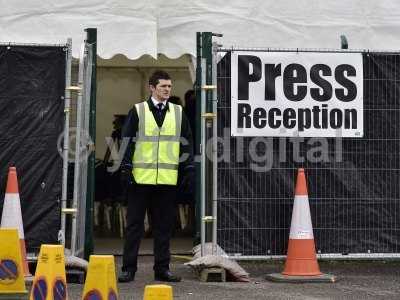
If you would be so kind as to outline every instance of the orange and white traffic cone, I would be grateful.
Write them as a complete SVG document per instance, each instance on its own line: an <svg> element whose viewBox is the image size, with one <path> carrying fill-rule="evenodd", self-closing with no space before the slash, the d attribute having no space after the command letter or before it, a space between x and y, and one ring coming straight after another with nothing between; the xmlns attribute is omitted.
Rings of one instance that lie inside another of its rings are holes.
<svg viewBox="0 0 400 300"><path fill-rule="evenodd" d="M274 281L297 282L335 282L335 277L328 274L322 274L317 261L310 210L309 205L308 194L305 174L304 169L300 168L298 172L291 223L287 256L284 271L280 274L271 274L266 277Z"/></svg>
<svg viewBox="0 0 400 300"><path fill-rule="evenodd" d="M20 243L21 252L23 260L23 265L25 277L32 276L30 275L26 255L26 249L24 235L24 231L22 217L18 184L16 168L11 166L9 169L6 190L3 207L1 222L0 228L17 228L19 237Z"/></svg>

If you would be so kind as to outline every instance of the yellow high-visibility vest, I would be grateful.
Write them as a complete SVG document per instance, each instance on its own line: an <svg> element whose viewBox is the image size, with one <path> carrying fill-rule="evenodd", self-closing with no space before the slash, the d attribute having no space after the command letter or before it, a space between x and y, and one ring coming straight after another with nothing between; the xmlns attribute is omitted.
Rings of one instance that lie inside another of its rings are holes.
<svg viewBox="0 0 400 300"><path fill-rule="evenodd" d="M169 110L166 111L165 118L162 127L158 126L147 102L142 102L135 105L139 119L139 125L134 153L132 160L133 166L132 173L137 184L150 184L177 185L179 160L182 113L182 107L169 102Z"/></svg>

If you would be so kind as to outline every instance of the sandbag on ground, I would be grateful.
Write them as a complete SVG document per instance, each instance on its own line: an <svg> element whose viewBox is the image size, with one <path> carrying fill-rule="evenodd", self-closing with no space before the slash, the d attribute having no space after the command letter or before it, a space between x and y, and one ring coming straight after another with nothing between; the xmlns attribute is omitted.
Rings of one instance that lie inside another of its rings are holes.
<svg viewBox="0 0 400 300"><path fill-rule="evenodd" d="M248 273L235 261L229 258L227 254L217 245L213 254L212 250L212 243L206 243L204 249L205 256L201 256L201 245L198 245L193 248L194 257L192 261L185 263L185 265L192 267L195 271L200 272L205 268L218 267L225 269L227 273L227 279L231 281L244 282L250 282L250 278Z"/></svg>

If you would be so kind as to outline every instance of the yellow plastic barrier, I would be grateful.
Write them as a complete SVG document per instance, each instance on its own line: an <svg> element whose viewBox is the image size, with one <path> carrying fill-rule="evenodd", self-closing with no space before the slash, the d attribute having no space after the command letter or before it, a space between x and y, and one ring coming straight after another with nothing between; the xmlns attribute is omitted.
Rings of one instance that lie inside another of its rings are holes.
<svg viewBox="0 0 400 300"><path fill-rule="evenodd" d="M23 265L21 251L19 237L17 228L1 228L0 233L0 294L28 294L25 286Z"/></svg>
<svg viewBox="0 0 400 300"><path fill-rule="evenodd" d="M113 255L91 255L89 261L88 270L86 278L85 283L82 299L84 300L91 299L99 299L118 300L118 293L116 281L115 264Z"/></svg>
<svg viewBox="0 0 400 300"><path fill-rule="evenodd" d="M61 245L42 245L40 251L34 280L33 282L30 296L30 300L67 300L67 290L65 268L64 247Z"/></svg>
<svg viewBox="0 0 400 300"><path fill-rule="evenodd" d="M172 287L168 285L147 285L145 288L144 296L144 300L172 300L173 298L173 294Z"/></svg>

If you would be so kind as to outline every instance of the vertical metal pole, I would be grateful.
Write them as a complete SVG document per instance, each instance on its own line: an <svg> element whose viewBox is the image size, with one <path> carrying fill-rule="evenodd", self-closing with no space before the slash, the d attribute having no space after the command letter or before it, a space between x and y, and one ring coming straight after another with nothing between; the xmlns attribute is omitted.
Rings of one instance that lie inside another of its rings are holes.
<svg viewBox="0 0 400 300"><path fill-rule="evenodd" d="M67 206L68 178L68 170L69 148L69 136L70 114L71 92L69 88L71 85L71 75L72 53L72 40L70 37L67 41L66 66L65 92L64 119L64 125L63 148L63 169L62 186L61 209L61 228L59 232L58 240L61 244L65 246L66 224L66 216L64 211Z"/></svg>
<svg viewBox="0 0 400 300"><path fill-rule="evenodd" d="M215 115L213 119L213 156L212 160L213 164L212 172L213 182L212 214L213 218L212 241L212 254L217 256L217 193L217 158L217 139L218 135L217 128L217 90L218 89L214 88L212 94L213 108L212 110ZM218 45L214 42L212 45L212 85L217 86L217 51Z"/></svg>
<svg viewBox="0 0 400 300"><path fill-rule="evenodd" d="M213 145L211 145L213 133L213 119L212 114L213 114L212 91L207 87L212 85L212 32L204 32L202 35L202 57L205 61L205 67L203 67L203 73L205 73L205 81L204 79L202 89L205 94L205 113L201 114L204 119L205 127L203 124L204 136L202 142L205 155L205 160L202 162L204 166L205 170L204 182L203 183L205 190L205 215L202 220L205 227L205 243L212 243L213 227L212 204L213 206L213 173L212 150Z"/></svg>
<svg viewBox="0 0 400 300"><path fill-rule="evenodd" d="M201 59L201 67L202 73L201 80L201 103L205 110L202 110L201 135L202 150L201 161L201 168L202 172L201 181L201 243L202 256L205 254L204 244L209 243L212 245L211 254L214 254L217 247L217 225L216 221L217 215L217 196L216 192L217 178L216 174L217 152L217 134L216 111L216 100L217 96L216 85L217 74L216 65L217 45L212 45L212 36L222 36L208 32L203 32L200 37L201 41L200 55Z"/></svg>
<svg viewBox="0 0 400 300"><path fill-rule="evenodd" d="M88 152L86 147L91 147L90 138L88 133L89 129L90 115L90 102L92 74L92 46L86 42L85 44L84 72L83 87L84 87L82 103L82 128L81 132L85 134L82 140L84 143L82 144L84 156L81 156L80 163L80 195L78 207L79 207L79 227L80 225L78 236L79 245L77 247L76 254L80 257L84 257L85 241L86 241L85 232L86 213L86 198L88 190Z"/></svg>
<svg viewBox="0 0 400 300"><path fill-rule="evenodd" d="M200 194L201 200L201 256L206 255L205 251L206 235L206 226L204 221L206 214L206 166L205 168L206 162L206 152L205 129L205 119L201 117L201 175L200 180L201 192ZM203 115L205 111L206 95L204 89L201 89L201 115ZM206 64L205 59L201 59L201 66L202 72L201 77L201 81L205 83L205 76Z"/></svg>
<svg viewBox="0 0 400 300"><path fill-rule="evenodd" d="M84 256L86 260L93 252L94 247L93 244L93 204L95 196L95 153L96 123L96 105L97 75L96 71L97 63L97 28L88 28L84 30L87 32L87 37L86 42L92 46L92 53L93 57L92 64L91 95L90 100L89 129L89 135L93 144L90 150L91 150L88 161L88 170L86 206L85 233L85 252Z"/></svg>
<svg viewBox="0 0 400 300"><path fill-rule="evenodd" d="M77 236L77 219L78 199L80 188L80 183L79 185L81 175L80 171L81 149L81 139L82 117L82 109L83 87L83 74L84 66L85 48L85 44L83 43L81 48L79 65L78 84L79 88L77 98L77 112L76 129L75 152L74 178L74 185L73 200L72 207L76 212L72 214L71 246L71 254L74 256L76 252Z"/></svg>
<svg viewBox="0 0 400 300"><path fill-rule="evenodd" d="M204 163L205 169L205 177L204 181L205 189L205 216L203 220L205 224L205 242L212 245L213 237L213 225L214 221L213 210L213 199L214 197L213 192L214 188L213 160L213 146L212 142L213 138L213 123L214 116L213 109L212 66L212 38L213 34L210 32L203 32L202 37L202 56L206 63L205 70L206 77L202 87L205 93L205 102L206 109L204 114L202 115L205 120L204 133L205 135L203 141L204 141L205 159ZM206 253L210 255L213 251L211 248L211 253Z"/></svg>
<svg viewBox="0 0 400 300"><path fill-rule="evenodd" d="M196 179L195 194L195 200L196 232L194 240L194 245L198 245L201 241L201 226L202 222L201 203L201 191L202 187L201 182L202 175L201 174L201 140L202 142L201 131L203 127L201 122L202 106L201 90L202 80L202 73L201 52L202 44L201 33L197 31L196 38L197 47L196 68L196 82L195 86L196 106L196 125L195 140L194 138L195 144L194 150L195 158Z"/></svg>

